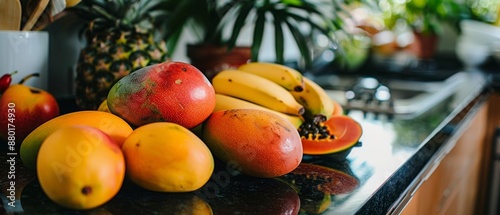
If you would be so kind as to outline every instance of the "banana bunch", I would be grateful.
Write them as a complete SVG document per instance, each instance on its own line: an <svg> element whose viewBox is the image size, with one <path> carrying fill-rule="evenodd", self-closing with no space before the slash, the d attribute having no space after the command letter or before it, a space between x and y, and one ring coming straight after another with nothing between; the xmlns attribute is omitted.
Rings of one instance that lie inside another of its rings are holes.
<svg viewBox="0 0 500 215"><path fill-rule="evenodd" d="M331 117L335 109L334 101L329 96L321 87L308 78L303 76L299 71L283 65L271 63L257 62L251 62L241 66L236 69L230 69L219 72L211 81L216 93L216 106L214 111L230 109L235 109L248 108L266 110L277 114L287 119L298 128L305 120L324 121Z"/></svg>

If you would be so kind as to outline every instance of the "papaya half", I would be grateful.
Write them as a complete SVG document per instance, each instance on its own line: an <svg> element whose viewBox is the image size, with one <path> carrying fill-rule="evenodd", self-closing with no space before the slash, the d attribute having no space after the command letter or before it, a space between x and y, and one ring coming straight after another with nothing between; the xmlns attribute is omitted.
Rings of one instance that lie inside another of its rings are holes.
<svg viewBox="0 0 500 215"><path fill-rule="evenodd" d="M349 116L345 115L334 115L324 122L305 122L298 130L301 138L303 149L303 153L307 155L320 155L329 154L345 150L357 144L363 132L361 125Z"/></svg>

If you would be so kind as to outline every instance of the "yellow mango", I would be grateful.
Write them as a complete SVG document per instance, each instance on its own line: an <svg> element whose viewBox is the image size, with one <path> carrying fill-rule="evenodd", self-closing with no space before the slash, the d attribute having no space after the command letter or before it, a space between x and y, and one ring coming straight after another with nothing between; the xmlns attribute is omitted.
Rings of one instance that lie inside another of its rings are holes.
<svg viewBox="0 0 500 215"><path fill-rule="evenodd" d="M127 137L132 131L131 126L121 118L113 114L97 110L93 111L80 111L64 114L50 120L44 123L31 132L22 142L20 148L20 155L22 163L30 170L35 170L36 166L36 161L39 149L46 137L59 128L67 126L80 125L85 125L94 127L102 131L111 137L115 142L121 146Z"/></svg>
<svg viewBox="0 0 500 215"><path fill-rule="evenodd" d="M164 192L187 192L196 190L205 184L209 179L214 169L214 162L212 154L206 145L192 132L186 128L175 123L167 122L157 122L144 125L134 130L125 141L122 147L125 157L127 169L127 174L131 181L144 188L150 190Z"/></svg>
<svg viewBox="0 0 500 215"><path fill-rule="evenodd" d="M37 176L41 187L45 194L54 202L65 207L73 209L88 209L96 207L105 203L115 196L121 188L125 175L125 162L123 154L119 146L105 133L95 128L88 126L69 126L60 128L49 135L42 144L40 148L37 160Z"/></svg>

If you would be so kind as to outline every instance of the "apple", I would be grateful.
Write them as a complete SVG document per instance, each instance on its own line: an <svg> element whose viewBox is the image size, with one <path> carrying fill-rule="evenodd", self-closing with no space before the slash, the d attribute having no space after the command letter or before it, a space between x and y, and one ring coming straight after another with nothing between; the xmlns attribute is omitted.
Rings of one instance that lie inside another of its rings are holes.
<svg viewBox="0 0 500 215"><path fill-rule="evenodd" d="M8 142L9 147L9 151L14 150L9 146L15 146L15 149L17 149L26 136L37 127L47 121L59 115L59 106L53 95L41 89L23 85L24 81L33 76L37 76L37 73L25 77L20 83L9 86L5 91L0 98L0 137Z"/></svg>

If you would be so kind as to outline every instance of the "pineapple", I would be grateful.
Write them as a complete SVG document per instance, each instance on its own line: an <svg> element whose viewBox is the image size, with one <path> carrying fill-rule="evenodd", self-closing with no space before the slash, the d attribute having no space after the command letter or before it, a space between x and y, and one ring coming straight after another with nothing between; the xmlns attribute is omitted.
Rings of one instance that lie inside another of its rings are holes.
<svg viewBox="0 0 500 215"><path fill-rule="evenodd" d="M162 6L162 0L85 0L73 8L88 22L83 32L86 40L86 46L81 50L76 70L75 90L76 102L81 109L96 109L106 98L110 88L116 81L134 71L147 66L168 60L166 44L163 40L154 40L162 33L158 23L166 13Z"/></svg>

